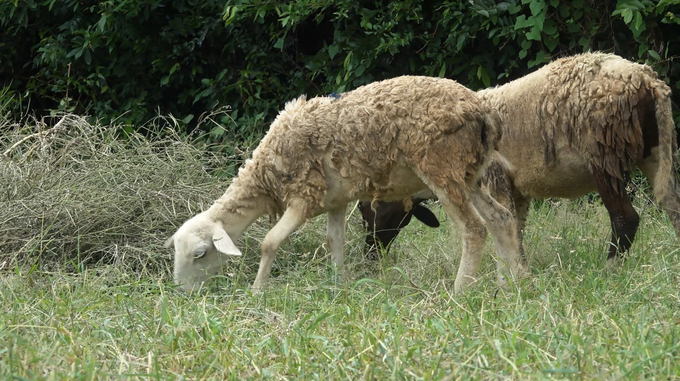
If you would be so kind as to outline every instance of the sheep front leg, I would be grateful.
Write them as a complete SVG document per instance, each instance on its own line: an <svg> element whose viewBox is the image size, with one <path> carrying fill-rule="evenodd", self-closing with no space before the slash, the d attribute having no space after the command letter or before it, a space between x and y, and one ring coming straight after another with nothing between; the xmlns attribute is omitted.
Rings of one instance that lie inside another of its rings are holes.
<svg viewBox="0 0 680 381"><path fill-rule="evenodd" d="M518 223L518 228L520 235L520 237L523 241L523 236L530 205L531 205L531 199L520 195L514 194L514 202L516 210L516 214Z"/></svg>
<svg viewBox="0 0 680 381"><path fill-rule="evenodd" d="M487 193L478 187L469 195L474 206L486 223L487 227L491 232L494 238L496 249L497 260L498 280L501 287L507 287L507 276L514 278L518 278L524 275L527 271L527 267L516 216L512 207L509 210L495 200Z"/></svg>
<svg viewBox="0 0 680 381"><path fill-rule="evenodd" d="M285 239L300 226L304 223L305 219L302 212L290 206L284 213L282 217L266 235L261 246L262 251L262 255L257 275L252 287L256 290L261 289L268 279L277 250Z"/></svg>
<svg viewBox="0 0 680 381"><path fill-rule="evenodd" d="M344 251L345 229L345 222L346 210L347 204L327 212L328 217L327 230L327 242L331 255L331 259L333 264L340 275L343 273Z"/></svg>

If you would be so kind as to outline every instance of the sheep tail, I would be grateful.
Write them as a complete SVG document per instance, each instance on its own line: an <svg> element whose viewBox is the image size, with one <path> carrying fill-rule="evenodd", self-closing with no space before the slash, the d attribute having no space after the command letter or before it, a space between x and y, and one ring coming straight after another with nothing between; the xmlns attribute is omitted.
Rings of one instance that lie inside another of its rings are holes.
<svg viewBox="0 0 680 381"><path fill-rule="evenodd" d="M483 121L484 125L481 131L481 137L485 150L498 150L498 144L502 137L502 123L499 113L489 107L484 114Z"/></svg>
<svg viewBox="0 0 680 381"><path fill-rule="evenodd" d="M655 110L659 142L658 150L659 164L655 175L654 188L654 195L657 200L662 200L668 193L674 190L670 188L676 185L676 181L675 168L677 159L675 154L677 150L676 134L676 130L672 115L671 104L668 87L664 85L654 88Z"/></svg>
<svg viewBox="0 0 680 381"><path fill-rule="evenodd" d="M484 153L481 159L483 160L475 175L468 184L473 188L479 185L480 181L493 161L498 158L505 160L497 151L499 142L502 136L501 118L497 112L490 108L486 108L483 113L483 117L482 121L483 125L481 129L481 139Z"/></svg>

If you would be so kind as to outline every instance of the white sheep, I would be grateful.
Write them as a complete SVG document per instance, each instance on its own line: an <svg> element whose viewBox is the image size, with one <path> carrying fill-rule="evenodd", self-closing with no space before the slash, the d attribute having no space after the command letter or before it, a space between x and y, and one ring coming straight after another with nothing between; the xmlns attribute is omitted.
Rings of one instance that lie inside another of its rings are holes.
<svg viewBox="0 0 680 381"><path fill-rule="evenodd" d="M615 55L599 53L582 54L557 60L526 76L499 87L482 90L477 93L485 104L500 112L503 132L498 150L506 160L491 165L485 177L496 200L509 207L516 207L519 227L523 229L531 199L549 197L575 198L597 189L610 215L612 234L608 264L631 246L640 220L627 195L626 184L632 171L638 166L652 184L655 198L668 214L678 236L680 237L680 197L675 170L677 148L675 126L672 118L669 88L649 66L631 62ZM454 290L460 291L476 279L486 234L483 222L475 213L464 213L459 216L463 232L464 248ZM398 225L406 213L401 203L380 204L375 215L363 207L364 219L386 230ZM393 230L391 234L376 232L376 240L386 247L396 235Z"/></svg>
<svg viewBox="0 0 680 381"><path fill-rule="evenodd" d="M272 124L270 130L220 199L207 210L187 221L165 244L175 248L174 280L185 290L194 289L221 267L225 255L242 255L234 243L260 215L282 216L262 241L262 257L253 288L258 289L267 281L277 249L284 239L311 217L324 213L328 214L328 245L333 263L342 271L346 205L354 200L408 200L410 195L430 187L442 201L448 214L453 217L472 201L495 238L504 263L499 272L500 283L507 282L505 276L519 276L524 272L523 253L517 234L517 221L512 213L479 189L477 180L490 160L500 136L499 116L482 104L474 93L452 80L414 76L404 76L363 86L340 97L319 97L307 100L304 96L288 103Z"/></svg>

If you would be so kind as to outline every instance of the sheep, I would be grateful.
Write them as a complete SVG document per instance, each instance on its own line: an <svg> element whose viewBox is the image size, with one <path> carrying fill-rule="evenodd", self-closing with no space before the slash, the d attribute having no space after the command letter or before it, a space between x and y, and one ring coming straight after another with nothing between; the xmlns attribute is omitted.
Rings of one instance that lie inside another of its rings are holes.
<svg viewBox="0 0 680 381"><path fill-rule="evenodd" d="M262 214L280 218L266 235L261 245L262 257L252 289L260 290L268 279L276 251L284 240L308 219L323 213L328 214L327 237L332 264L342 274L346 205L355 200L379 201L410 200L410 195L427 188L432 189L442 202L447 213L454 218L462 209L476 207L495 238L505 264L499 267L499 283L506 284L509 277L521 276L525 272L523 249L514 233L517 223L515 216L476 185L500 138L499 115L482 104L473 92L452 80L417 76L403 76L366 85L337 97L331 96L308 99L304 96L288 102L272 123L270 129L224 193L210 208L185 222L165 244L175 249L174 280L182 290L196 289L210 276L216 274L226 256L242 254L234 242Z"/></svg>
<svg viewBox="0 0 680 381"><path fill-rule="evenodd" d="M490 182L491 194L504 205L512 204L516 209L520 229L524 228L531 199L549 197L572 198L597 190L610 216L612 233L607 262L608 266L631 247L640 220L625 190L629 176L636 166L650 180L656 200L669 216L677 236L680 237L680 194L675 173L677 144L675 127L671 112L670 89L649 66L634 63L613 54L594 52L559 59L528 75L499 87L486 89L476 92L485 103L500 112L503 130L499 151L505 159L494 162L483 180ZM481 251L487 233L475 212L460 217L468 225L463 229L464 249L454 289L459 292L475 280L479 268ZM373 221L381 216L391 215L392 221L375 221L376 225L387 229L406 226L398 223L407 213L401 204L381 203L375 215L363 208L365 221ZM375 232L377 242L386 248L399 232L392 231L389 235Z"/></svg>

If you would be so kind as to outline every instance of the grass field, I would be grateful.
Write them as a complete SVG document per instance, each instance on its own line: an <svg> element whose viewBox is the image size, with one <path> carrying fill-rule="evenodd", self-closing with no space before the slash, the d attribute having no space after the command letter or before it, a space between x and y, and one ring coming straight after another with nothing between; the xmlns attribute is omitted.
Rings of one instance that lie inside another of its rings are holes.
<svg viewBox="0 0 680 381"><path fill-rule="evenodd" d="M306 224L278 254L269 288L259 295L249 292L259 261L258 246L271 223L263 219L249 230L241 243L246 255L225 265L224 274L200 292L186 295L175 290L169 277L173 254L160 245L183 220L205 207L227 187L222 168L239 162L233 158L161 134L152 141L135 135L120 143L109 131L72 116L59 134L36 132L34 126L5 126L0 138L0 151L10 153L0 160L0 329L0 379L232 379L348 379L415 379L419 380L494 379L680 379L680 246L666 217L639 191L634 202L643 219L629 259L609 270L605 269L606 243L610 233L607 213L598 201L549 201L533 204L524 240L531 274L509 292L497 290L490 238L479 281L463 295L452 295L454 277L460 257L459 235L437 206L432 206L445 223L437 230L415 222L405 230L388 257L378 263L362 259L363 239L358 213L349 216L346 249L348 271L345 279L334 278L325 246L325 222L323 216Z"/></svg>
<svg viewBox="0 0 680 381"><path fill-rule="evenodd" d="M362 259L358 217L350 217L348 250L349 272L345 284L334 284L323 242L323 219L305 225L278 257L270 286L261 296L247 290L257 270L257 241L262 238L264 222L246 238L247 251L243 260L232 262L206 292L190 295L175 292L168 277L129 271L123 266L99 266L76 273L35 271L19 268L3 274L0 296L4 309L0 322L0 374L21 379L91 379L120 377L138 379L506 379L680 379L680 305L678 244L667 220L641 198L637 200L644 221L628 261L610 271L604 269L605 241L609 232L606 213L601 206L575 202L545 203L532 210L525 240L532 274L512 292L497 292L491 259L485 261L481 281L461 297L452 295L453 278L459 257L459 240L449 220L438 230L415 223L406 230L391 256L378 265Z"/></svg>

